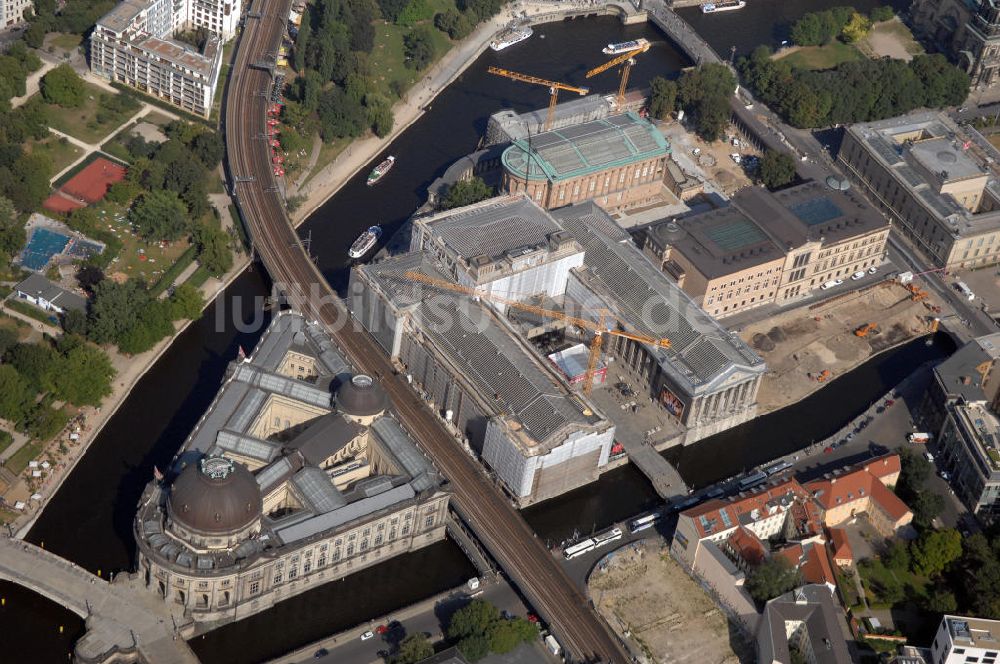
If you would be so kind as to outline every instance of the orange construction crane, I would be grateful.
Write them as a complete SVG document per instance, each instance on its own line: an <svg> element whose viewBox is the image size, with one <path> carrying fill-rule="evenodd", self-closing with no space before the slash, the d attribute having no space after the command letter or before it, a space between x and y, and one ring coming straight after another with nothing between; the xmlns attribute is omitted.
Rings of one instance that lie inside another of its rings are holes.
<svg viewBox="0 0 1000 664"><path fill-rule="evenodd" d="M572 86L568 84L547 80L534 76L511 71L492 66L487 69L489 73L522 82L545 86L549 88L550 98L544 129L547 132L551 127L553 119L559 91L564 90L575 92L582 96L589 93L589 88Z"/></svg>
<svg viewBox="0 0 1000 664"><path fill-rule="evenodd" d="M625 90L629 79L631 67L636 63L634 57L649 50L651 43L645 42L640 47L624 53L618 56L606 63L588 71L585 78L590 78L619 65L624 64L621 71L621 77L617 99L617 109L621 111L624 101Z"/></svg>
<svg viewBox="0 0 1000 664"><path fill-rule="evenodd" d="M403 276L409 280L429 285L436 288L486 300L545 317L564 321L581 329L589 330L595 333L590 345L590 352L588 367L583 386L584 393L589 394L592 388L593 378L601 353L604 334L621 337L641 343L669 349L672 343L667 338L655 338L607 328L608 319L618 321L611 312L605 310L598 312L599 322L570 315L479 290L429 276L417 271L406 271Z"/></svg>

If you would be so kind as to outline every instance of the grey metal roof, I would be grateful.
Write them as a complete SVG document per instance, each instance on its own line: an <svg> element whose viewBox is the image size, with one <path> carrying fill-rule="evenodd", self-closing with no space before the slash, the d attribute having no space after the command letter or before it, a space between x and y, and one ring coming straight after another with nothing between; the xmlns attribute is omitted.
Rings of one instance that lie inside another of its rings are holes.
<svg viewBox="0 0 1000 664"><path fill-rule="evenodd" d="M284 456L277 459L271 464L260 470L256 473L255 477L262 494L266 495L279 485L290 477L302 467L301 463L296 457L288 456Z"/></svg>
<svg viewBox="0 0 1000 664"><path fill-rule="evenodd" d="M579 272L580 277L601 302L582 303L597 310L602 303L614 312L626 327L656 338L668 337L673 345L668 349L649 347L660 360L661 367L674 378L693 387L708 383L727 375L735 368L757 372L764 372L764 362L741 340L729 332L702 310L634 245L629 234L615 225L608 214L591 201L553 211L553 216L570 232L585 249L585 270Z"/></svg>
<svg viewBox="0 0 1000 664"><path fill-rule="evenodd" d="M320 371L333 376L348 370L348 365L327 334L319 326L307 321L301 316L284 312L272 321L250 356L251 363L272 372L276 371L288 350L293 347L319 360L321 366L317 367Z"/></svg>
<svg viewBox="0 0 1000 664"><path fill-rule="evenodd" d="M527 246L533 247L546 243L549 235L560 230L559 226L539 208L523 197L505 197L493 202L464 209L453 214L434 219L429 223L434 233L451 249L466 259L481 255L493 258Z"/></svg>
<svg viewBox="0 0 1000 664"><path fill-rule="evenodd" d="M331 396L330 392L299 380L264 370L247 363L243 363L238 366L235 373L235 379L274 393L283 395L299 401L326 408L331 407Z"/></svg>
<svg viewBox="0 0 1000 664"><path fill-rule="evenodd" d="M311 518L287 527L277 529L276 533L282 542L288 543L303 539L327 530L335 528L403 501L411 499L417 494L409 484L404 484L372 497L362 499L326 513Z"/></svg>
<svg viewBox="0 0 1000 664"><path fill-rule="evenodd" d="M39 297L65 310L86 311L87 300L83 297L60 287L39 274L33 273L15 286L15 290L34 297Z"/></svg>
<svg viewBox="0 0 1000 664"><path fill-rule="evenodd" d="M987 385L989 395L982 385L982 376L977 370L983 363L996 361L1000 355L1000 332L972 340L961 347L954 353L934 368L934 373L945 394L952 398L960 398L967 403L989 401L992 395L996 393L996 385Z"/></svg>
<svg viewBox="0 0 1000 664"><path fill-rule="evenodd" d="M829 590L825 585L809 584L768 602L766 606L758 628L757 641L758 661L791 661L789 651L788 622L805 623L806 632L816 664L848 664L852 661L840 622L842 618Z"/></svg>
<svg viewBox="0 0 1000 664"><path fill-rule="evenodd" d="M273 441L265 440L226 429L218 432L215 442L216 446L225 452L231 452L256 459L265 462L269 462L281 452L281 445Z"/></svg>
<svg viewBox="0 0 1000 664"><path fill-rule="evenodd" d="M313 465L317 465L333 455L361 434L363 428L338 413L329 413L318 418L288 443L286 447L301 452L306 462Z"/></svg>
<svg viewBox="0 0 1000 664"><path fill-rule="evenodd" d="M304 501L308 504L309 509L317 513L325 513L346 505L347 501L324 471L316 467L308 466L303 468L293 476L291 481Z"/></svg>
<svg viewBox="0 0 1000 664"><path fill-rule="evenodd" d="M415 490L419 492L433 488L440 484L440 478L430 460L419 450L414 442L394 418L386 416L378 419L372 424L371 429L375 436L382 444L385 451L394 458L396 462L411 479L411 484Z"/></svg>

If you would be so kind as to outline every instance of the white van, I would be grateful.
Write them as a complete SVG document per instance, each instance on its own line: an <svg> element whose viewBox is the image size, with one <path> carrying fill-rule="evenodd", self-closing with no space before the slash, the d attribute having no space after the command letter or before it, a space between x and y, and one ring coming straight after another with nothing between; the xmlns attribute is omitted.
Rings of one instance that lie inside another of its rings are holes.
<svg viewBox="0 0 1000 664"><path fill-rule="evenodd" d="M821 289L826 290L842 284L844 280L840 279L831 280L826 282L822 284Z"/></svg>
<svg viewBox="0 0 1000 664"><path fill-rule="evenodd" d="M968 285L961 281L955 283L957 288L969 301L973 301L975 299L975 295L968 286Z"/></svg>

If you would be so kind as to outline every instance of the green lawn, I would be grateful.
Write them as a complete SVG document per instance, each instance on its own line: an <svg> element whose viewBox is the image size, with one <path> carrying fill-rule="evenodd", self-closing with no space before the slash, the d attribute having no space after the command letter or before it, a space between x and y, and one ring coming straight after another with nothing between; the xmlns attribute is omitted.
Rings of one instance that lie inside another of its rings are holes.
<svg viewBox="0 0 1000 664"><path fill-rule="evenodd" d="M927 597L932 582L927 578L918 576L907 570L892 570L888 568L878 559L864 561L858 568L866 593L869 606L876 607L891 605ZM902 599L895 602L889 601L883 595L883 590L892 587L902 587Z"/></svg>
<svg viewBox="0 0 1000 664"><path fill-rule="evenodd" d="M153 110L147 113L142 119L143 122L147 122L158 126L162 128L174 121L175 119L161 112Z"/></svg>
<svg viewBox="0 0 1000 664"><path fill-rule="evenodd" d="M51 126L61 131L88 143L96 143L107 136L140 108L139 102L134 100L128 107L132 109L122 113L113 112L103 108L103 100L108 98L113 94L86 82L87 99L80 108L63 108L55 105L45 104Z"/></svg>
<svg viewBox="0 0 1000 664"><path fill-rule="evenodd" d="M30 153L47 155L53 164L52 174L58 173L71 164L83 154L83 150L66 139L62 137L51 136L41 141L30 141L25 144L25 150Z"/></svg>
<svg viewBox="0 0 1000 664"><path fill-rule="evenodd" d="M815 70L831 69L844 62L862 59L863 55L856 47L837 41L824 46L817 46L799 47L787 55L777 55L780 59L784 60L794 67Z"/></svg>
<svg viewBox="0 0 1000 664"><path fill-rule="evenodd" d="M411 29L393 24L377 21L375 25L375 41L370 60L378 63L376 80L385 95L394 100L398 97L392 90L408 90L423 73L406 67L403 43L403 37ZM433 28L433 20L424 22L430 25L435 51L435 56L429 68L451 48L451 42L445 33ZM451 0L427 0L436 12L442 12L455 5Z"/></svg>
<svg viewBox="0 0 1000 664"><path fill-rule="evenodd" d="M26 444L14 453L7 461L5 465L12 473L19 474L27 468L29 462L37 457L42 451L44 446L42 442L34 441Z"/></svg>
<svg viewBox="0 0 1000 664"><path fill-rule="evenodd" d="M13 436L8 432L0 429L0 454L11 445L13 441Z"/></svg>
<svg viewBox="0 0 1000 664"><path fill-rule="evenodd" d="M168 270L187 249L190 245L187 239L177 241L170 243L147 242L132 231L126 215L127 208L107 201L103 201L95 206L106 230L114 234L122 243L122 248L117 257L105 270L108 275L120 274L130 279L139 279L148 284L156 283L164 272Z"/></svg>
<svg viewBox="0 0 1000 664"><path fill-rule="evenodd" d="M45 40L49 45L66 52L70 52L77 48L82 42L82 35L63 33L54 33Z"/></svg>

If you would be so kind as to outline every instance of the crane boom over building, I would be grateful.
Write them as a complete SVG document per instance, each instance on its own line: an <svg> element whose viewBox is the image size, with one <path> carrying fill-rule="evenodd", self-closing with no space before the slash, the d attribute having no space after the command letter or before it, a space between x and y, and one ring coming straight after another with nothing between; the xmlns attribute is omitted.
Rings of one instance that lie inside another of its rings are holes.
<svg viewBox="0 0 1000 664"><path fill-rule="evenodd" d="M635 64L634 57L647 51L651 45L647 42L637 48L622 54L603 64L588 71L585 78L590 78L606 71L620 64L624 65L621 72L621 77L617 99L617 109L621 111L624 101L624 96L630 74L631 67Z"/></svg>
<svg viewBox="0 0 1000 664"><path fill-rule="evenodd" d="M604 334L626 338L641 343L668 349L671 345L670 339L649 337L607 327L608 319L615 321L619 320L612 313L606 310L597 311L598 321L582 318L487 292L479 291L473 288L428 276L422 272L410 270L404 273L405 278L441 289L494 302L543 317L561 320L576 327L594 332L594 338L591 342L587 374L583 385L584 393L588 393L592 390L593 377L599 360Z"/></svg>
<svg viewBox="0 0 1000 664"><path fill-rule="evenodd" d="M563 90L575 92L582 96L589 94L589 88L574 86L564 83L543 79L535 76L512 71L496 67L491 65L487 71L492 74L518 81L548 87L550 92L550 100L544 129L548 131L551 127L559 91Z"/></svg>

